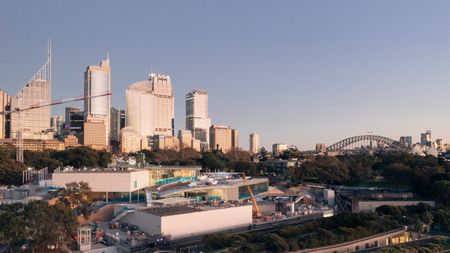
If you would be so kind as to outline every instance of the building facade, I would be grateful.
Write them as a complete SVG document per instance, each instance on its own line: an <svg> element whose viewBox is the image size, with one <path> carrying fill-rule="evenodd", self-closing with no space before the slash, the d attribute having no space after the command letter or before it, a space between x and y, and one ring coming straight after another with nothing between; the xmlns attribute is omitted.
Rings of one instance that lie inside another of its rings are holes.
<svg viewBox="0 0 450 253"><path fill-rule="evenodd" d="M105 136L104 141L106 142L102 145L108 146L110 142L110 132L109 128L110 116L110 96L92 97L107 93L111 91L111 72L109 56L106 60L102 60L99 66L95 65L91 65L87 67L84 76L84 95L89 98L84 100L84 109L85 119L88 117L93 117L103 121L107 122L106 127L103 134Z"/></svg>
<svg viewBox="0 0 450 253"><path fill-rule="evenodd" d="M217 125L212 125L210 128L210 149L213 150L221 150L224 152L230 151L232 148L232 130L229 126Z"/></svg>
<svg viewBox="0 0 450 253"><path fill-rule="evenodd" d="M253 154L258 154L260 149L260 144L259 135L256 133L251 133L249 136L249 151Z"/></svg>
<svg viewBox="0 0 450 253"><path fill-rule="evenodd" d="M286 150L288 150L289 146L290 145L279 143L277 143L272 145L272 151L274 156L277 157L281 155Z"/></svg>
<svg viewBox="0 0 450 253"><path fill-rule="evenodd" d="M83 130L83 145L97 150L108 150L110 145L106 145L106 137L105 133L107 126L109 122L106 122L104 118L92 117L87 117L84 123Z"/></svg>
<svg viewBox="0 0 450 253"><path fill-rule="evenodd" d="M192 143L193 139L192 132L189 130L179 130L178 134L178 138L180 143L180 149L188 148L192 148Z"/></svg>
<svg viewBox="0 0 450 253"><path fill-rule="evenodd" d="M121 109L117 109L113 107L111 107L110 112L110 130L111 142L119 142L120 136L120 130L125 127L125 110Z"/></svg>
<svg viewBox="0 0 450 253"><path fill-rule="evenodd" d="M427 130L426 132L421 134L421 145L429 147L431 147L432 143L431 130Z"/></svg>
<svg viewBox="0 0 450 253"><path fill-rule="evenodd" d="M130 127L126 127L120 130L120 151L123 153L137 152L143 149L147 148L147 140L146 138L142 138L141 136L134 128Z"/></svg>
<svg viewBox="0 0 450 253"><path fill-rule="evenodd" d="M194 139L200 140L201 143L204 147L209 148L209 129L211 125L211 120L208 116L208 92L201 90L194 90L188 93L185 97L186 103L186 129L192 131Z"/></svg>
<svg viewBox="0 0 450 253"><path fill-rule="evenodd" d="M51 102L51 61L50 50L47 61L41 68L24 86L18 93L18 94L11 99L11 109L14 110L18 108L23 109L40 104L47 104ZM51 107L47 106L23 111L20 113L11 113L11 136L16 140L19 129L21 130L23 139L52 139L53 135L46 134L50 128Z"/></svg>
<svg viewBox="0 0 450 253"><path fill-rule="evenodd" d="M134 128L141 136L154 136L154 126L153 122L154 118L156 103L155 96L154 98L151 82L147 80L143 80L132 84L127 87L126 92L126 126Z"/></svg>
<svg viewBox="0 0 450 253"><path fill-rule="evenodd" d="M154 135L170 136L174 136L174 95L171 80L169 75L167 75L152 73L149 78L149 80L153 88L153 93L155 97L155 106L156 112L154 116Z"/></svg>
<svg viewBox="0 0 450 253"><path fill-rule="evenodd" d="M126 126L134 128L142 137L151 137L156 135L163 136L174 136L174 96L170 76L159 74L151 74L148 80L140 81L129 85L126 91Z"/></svg>
<svg viewBox="0 0 450 253"><path fill-rule="evenodd" d="M0 115L0 139L4 139L8 137L9 137L9 115L1 114ZM11 98L8 94L8 93L0 89L0 113L3 113L8 110L11 102Z"/></svg>
<svg viewBox="0 0 450 253"><path fill-rule="evenodd" d="M232 149L236 149L239 148L239 137L238 130L236 129L232 129L232 133L231 131L232 137L231 135L232 140L231 141Z"/></svg>

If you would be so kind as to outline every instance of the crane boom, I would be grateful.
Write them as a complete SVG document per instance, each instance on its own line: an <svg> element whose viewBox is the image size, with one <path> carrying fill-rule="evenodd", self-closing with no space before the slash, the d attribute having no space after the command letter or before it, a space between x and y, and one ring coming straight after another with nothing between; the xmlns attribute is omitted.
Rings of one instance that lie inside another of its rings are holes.
<svg viewBox="0 0 450 253"><path fill-rule="evenodd" d="M0 112L0 115L5 115L10 114L15 112L24 111L40 108L45 107L72 102L78 101L100 97L112 95L112 93L108 91L104 93L90 96L79 96L66 98L54 100L48 103L35 104L28 107L22 108L15 108L11 110L2 112Z"/></svg>
<svg viewBox="0 0 450 253"><path fill-rule="evenodd" d="M24 111L56 105L88 99L112 95L111 91L107 91L107 92L99 94L88 96L79 96L60 99L54 100L48 103L35 104L28 107L22 108L14 108L8 111L0 112L0 115L7 115L13 113L17 113L19 116L19 128L17 132L16 151L16 160L22 162L23 162L23 139L22 132L20 126L20 113Z"/></svg>

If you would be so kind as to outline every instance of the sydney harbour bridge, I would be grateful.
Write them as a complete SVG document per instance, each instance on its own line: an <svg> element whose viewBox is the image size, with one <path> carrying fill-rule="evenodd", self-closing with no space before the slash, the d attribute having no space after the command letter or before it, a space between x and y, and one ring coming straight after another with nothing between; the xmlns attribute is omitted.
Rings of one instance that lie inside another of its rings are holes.
<svg viewBox="0 0 450 253"><path fill-rule="evenodd" d="M342 140L335 143L331 145L326 148L327 151L336 151L353 150L362 148L383 149L391 148L392 149L397 149L401 147L398 141L387 137L376 135L361 135L357 136L353 136Z"/></svg>

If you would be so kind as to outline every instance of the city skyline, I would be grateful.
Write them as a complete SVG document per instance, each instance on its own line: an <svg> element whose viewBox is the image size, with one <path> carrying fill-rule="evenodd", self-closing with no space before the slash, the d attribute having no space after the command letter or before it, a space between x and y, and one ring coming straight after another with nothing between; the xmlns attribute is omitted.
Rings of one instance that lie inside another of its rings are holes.
<svg viewBox="0 0 450 253"><path fill-rule="evenodd" d="M86 31L92 38L91 42L69 41L87 30L74 31L84 22L78 16L84 9L80 7L74 9L74 14L64 17L74 4L49 2L43 5L31 3L22 11L18 2L0 2L0 43L5 46L0 50L0 67L5 71L0 77L0 87L13 97L45 58L45 43L51 36L54 49L52 85L52 99L83 94L83 71L86 66L104 58L108 50L111 54L112 107L125 108L125 87L153 71L166 73L172 77L175 94L175 132L184 128L184 95L193 89L203 89L209 92L209 112L214 124L226 124L238 129L243 137L255 131L261 135L261 146L270 149L272 143L284 143L296 145L301 149L313 149L316 143L332 144L344 138L369 132L397 139L401 136L412 136L414 143L418 142L421 133L431 128L434 137L449 141L450 136L447 132L450 119L445 117L445 103L449 89L450 76L448 69L450 60L449 39L443 31L448 28L450 19L446 12L449 3L441 2L432 6L413 1L407 6L398 3L380 4L371 2L351 3L343 1L335 4L328 2L329 7L310 3L291 3L281 6L273 6L264 2L245 18L252 5L248 3L234 3L228 6L212 5L174 6L158 3L153 7L162 11L153 14L158 22L150 28L145 27L152 19L145 18L132 22L125 18L140 12L139 8L124 12L119 22L118 33L102 24L106 31ZM52 11L48 18L29 24L21 20L37 8L36 13L47 13L45 7ZM84 18L97 14L103 20L114 11L119 12L117 3L113 3L98 13L88 10ZM179 17L167 23L162 21L163 11L173 8ZM139 40L154 39L148 44L132 40L126 46L120 37L136 35ZM233 14L237 21L228 20L225 12L236 7L242 7ZM234 40L225 36L222 43L219 38L228 33L242 36ZM51 108L54 115L62 114L65 106ZM139 20L143 25L128 31L121 29L129 25L137 25ZM287 12L278 20L265 7L276 13ZM144 28L155 33L144 36L137 31ZM41 26L44 21L54 21L47 27ZM151 36L165 31L161 39ZM204 24L204 19L212 20L212 25ZM98 43L103 36L108 39L103 44ZM191 19L183 26L173 27ZM244 36L248 32L254 33L249 37ZM33 35L33 41L25 39ZM207 36L211 40L202 43ZM275 40L277 36L286 40ZM350 48L349 41L355 41ZM16 43L19 39L26 43ZM82 107L80 102L73 104Z"/></svg>

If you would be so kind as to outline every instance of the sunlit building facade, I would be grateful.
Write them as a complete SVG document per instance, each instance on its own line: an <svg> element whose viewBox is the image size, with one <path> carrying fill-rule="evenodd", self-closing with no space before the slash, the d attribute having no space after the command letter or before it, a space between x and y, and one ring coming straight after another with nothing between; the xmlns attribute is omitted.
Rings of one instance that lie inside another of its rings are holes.
<svg viewBox="0 0 450 253"><path fill-rule="evenodd" d="M49 104L51 101L51 63L50 50L47 61L39 70L11 100L11 110L28 108L37 105ZM48 133L50 126L51 108L48 106L23 111L20 113L11 113L11 134L12 138L16 139L20 128L23 139L39 139L43 140L48 139L52 139L53 135Z"/></svg>
<svg viewBox="0 0 450 253"><path fill-rule="evenodd" d="M230 151L232 148L232 129L228 126L216 125L212 125L210 128L210 149L213 150L221 150L224 152Z"/></svg>
<svg viewBox="0 0 450 253"><path fill-rule="evenodd" d="M126 90L126 126L134 128L141 136L154 136L154 118L156 103L155 97L153 94L152 85L149 80L145 80L130 84Z"/></svg>
<svg viewBox="0 0 450 253"><path fill-rule="evenodd" d="M171 76L160 74L151 73L149 79L153 89L153 93L155 97L155 107L156 111L153 118L154 126L154 135L170 136L174 136L174 96L173 89L170 77Z"/></svg>
<svg viewBox="0 0 450 253"><path fill-rule="evenodd" d="M260 145L259 134L255 133L251 133L249 136L249 150L252 154L256 154L259 153Z"/></svg>
<svg viewBox="0 0 450 253"><path fill-rule="evenodd" d="M194 139L200 140L203 147L209 148L209 129L211 125L211 120L208 116L208 92L201 90L194 90L188 93L185 98L186 102L186 129L192 131Z"/></svg>
<svg viewBox="0 0 450 253"><path fill-rule="evenodd" d="M84 76L84 95L89 98L84 100L84 109L85 119L89 116L107 122L104 134L103 132L105 142L104 145L108 146L110 142L110 127L109 123L110 121L110 102L111 96L92 97L107 93L111 91L111 80L110 76L111 72L109 56L106 60L102 60L99 66L95 65L91 65L87 67Z"/></svg>

